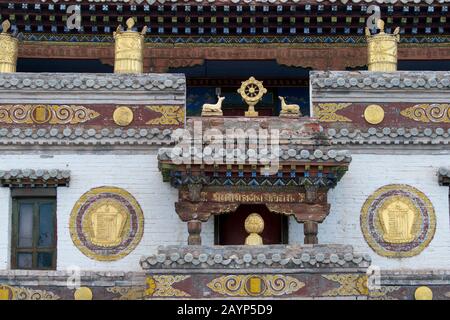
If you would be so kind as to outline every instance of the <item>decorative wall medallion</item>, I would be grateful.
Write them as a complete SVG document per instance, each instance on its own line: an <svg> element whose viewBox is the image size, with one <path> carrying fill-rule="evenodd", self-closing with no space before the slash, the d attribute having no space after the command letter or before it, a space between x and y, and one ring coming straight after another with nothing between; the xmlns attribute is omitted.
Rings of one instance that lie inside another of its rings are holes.
<svg viewBox="0 0 450 320"><path fill-rule="evenodd" d="M32 289L23 287L15 287L3 284L0 284L0 300L57 300L61 298L59 296L49 291Z"/></svg>
<svg viewBox="0 0 450 320"><path fill-rule="evenodd" d="M156 275L147 277L146 281L147 287L145 291L145 297L189 297L189 294L179 289L173 288L173 284L178 283L187 279L191 277L188 275Z"/></svg>
<svg viewBox="0 0 450 320"><path fill-rule="evenodd" d="M229 275L227 276L222 276L213 280L207 284L208 288L217 293L228 296L238 297L261 296L278 296L292 294L305 286L306 284L293 277L282 275Z"/></svg>
<svg viewBox="0 0 450 320"><path fill-rule="evenodd" d="M369 291L367 285L367 276L358 274L330 274L328 275L323 275L324 278L337 282L341 285L337 288L331 289L322 294L324 296L351 296L368 295Z"/></svg>
<svg viewBox="0 0 450 320"><path fill-rule="evenodd" d="M185 121L185 110L183 106L174 106L167 105L163 106L147 106L147 108L151 110L162 114L159 118L150 120L145 124L156 125L182 125Z"/></svg>
<svg viewBox="0 0 450 320"><path fill-rule="evenodd" d="M82 106L70 105L0 105L0 123L15 124L77 124L86 122L93 119L97 118L100 114L95 111Z"/></svg>
<svg viewBox="0 0 450 320"><path fill-rule="evenodd" d="M134 117L133 112L131 108L125 106L121 106L116 108L113 114L113 119L116 124L120 126L127 126L132 122Z"/></svg>
<svg viewBox="0 0 450 320"><path fill-rule="evenodd" d="M81 196L72 210L70 221L70 230L72 239L75 245L87 256L95 260L106 261L118 260L129 254L135 248L142 238L144 223L144 219L142 211L136 199L129 193L125 190L114 187L100 187L92 189Z"/></svg>
<svg viewBox="0 0 450 320"><path fill-rule="evenodd" d="M407 185L387 185L377 190L367 199L362 208L360 221L363 234L367 242L373 250L381 256L397 258L410 257L418 254L425 248L426 248L434 236L436 224L434 209L429 199L421 192L415 188Z"/></svg>
<svg viewBox="0 0 450 320"><path fill-rule="evenodd" d="M370 105L365 108L364 115L364 117L367 122L371 124L378 124L382 122L384 118L384 111L382 107L378 105Z"/></svg>
<svg viewBox="0 0 450 320"><path fill-rule="evenodd" d="M431 123L450 123L450 104L418 104L403 110L399 113L403 116L418 122Z"/></svg>
<svg viewBox="0 0 450 320"><path fill-rule="evenodd" d="M317 103L319 104L314 104L313 108L314 113L314 117L323 122L352 122L352 120L342 115L336 114L337 111L344 109L351 105L351 103Z"/></svg>

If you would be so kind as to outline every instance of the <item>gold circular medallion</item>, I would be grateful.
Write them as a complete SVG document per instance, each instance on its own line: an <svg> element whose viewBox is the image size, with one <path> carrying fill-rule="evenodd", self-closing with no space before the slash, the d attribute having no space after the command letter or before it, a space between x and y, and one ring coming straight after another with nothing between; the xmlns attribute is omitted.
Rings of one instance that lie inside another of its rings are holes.
<svg viewBox="0 0 450 320"><path fill-rule="evenodd" d="M381 256L392 258L402 258L411 257L420 254L429 244L433 239L436 227L436 219L433 205L426 195L412 186L400 184L391 184L379 188L367 198L361 210L360 222L363 235L366 241L373 250Z"/></svg>
<svg viewBox="0 0 450 320"><path fill-rule="evenodd" d="M433 295L432 291L429 287L425 286L420 286L422 287L418 287L415 291L415 300L431 300L433 299Z"/></svg>
<svg viewBox="0 0 450 320"><path fill-rule="evenodd" d="M138 202L130 193L123 189L110 186L104 186L102 187L94 188L82 195L73 208L70 219L70 233L75 246L85 255L95 260L102 261L113 261L121 259L134 250L143 236L144 218L143 213Z"/></svg>
<svg viewBox="0 0 450 320"><path fill-rule="evenodd" d="M382 107L378 105L371 105L367 106L364 112L364 117L367 122L371 124L378 124L382 122L384 118L384 111Z"/></svg>
<svg viewBox="0 0 450 320"><path fill-rule="evenodd" d="M74 293L74 299L77 300L92 300L93 296L93 294L90 288L86 287L81 287L77 289L76 290Z"/></svg>
<svg viewBox="0 0 450 320"><path fill-rule="evenodd" d="M133 112L130 107L122 106L117 108L116 109L113 114L113 118L115 123L120 126L126 126L130 124L133 120L134 114L133 116Z"/></svg>

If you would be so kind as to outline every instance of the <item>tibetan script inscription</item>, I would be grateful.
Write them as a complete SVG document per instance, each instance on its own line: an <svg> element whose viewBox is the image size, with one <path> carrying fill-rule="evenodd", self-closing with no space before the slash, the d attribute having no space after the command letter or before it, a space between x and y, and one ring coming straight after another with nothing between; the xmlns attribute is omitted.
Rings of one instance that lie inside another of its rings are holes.
<svg viewBox="0 0 450 320"><path fill-rule="evenodd" d="M304 194L300 193L255 193L237 192L235 193L231 192L227 193L217 192L212 194L212 200L216 202L238 202L242 203L249 202L259 202L263 203L270 202L302 202L304 199Z"/></svg>
<svg viewBox="0 0 450 320"><path fill-rule="evenodd" d="M180 190L180 200L186 201L201 202L232 203L260 203L264 204L271 203L277 203L281 204L286 203L304 203L307 201L305 192L301 190L292 190L283 192L273 191L262 191L258 192L240 189L238 190L219 190L215 189L213 190L204 190L199 193L199 196L194 199L192 198L192 194L187 190ZM315 203L326 203L327 199L326 193L322 191L318 191Z"/></svg>

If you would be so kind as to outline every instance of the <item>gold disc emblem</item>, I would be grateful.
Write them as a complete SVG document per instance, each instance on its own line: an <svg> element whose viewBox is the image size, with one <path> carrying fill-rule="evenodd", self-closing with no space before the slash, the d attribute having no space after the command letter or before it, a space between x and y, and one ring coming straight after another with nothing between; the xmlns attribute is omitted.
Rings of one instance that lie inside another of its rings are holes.
<svg viewBox="0 0 450 320"><path fill-rule="evenodd" d="M433 299L433 295L432 291L429 287L425 286L420 286L422 287L418 287L415 291L415 300L431 300Z"/></svg>
<svg viewBox="0 0 450 320"><path fill-rule="evenodd" d="M364 112L364 117L367 122L371 124L378 124L382 122L384 118L384 111L382 107L378 105L371 105L367 106Z"/></svg>
<svg viewBox="0 0 450 320"><path fill-rule="evenodd" d="M50 111L48 106L40 105L36 105L31 111L30 116L34 123L41 124L48 122L51 118L52 115Z"/></svg>
<svg viewBox="0 0 450 320"><path fill-rule="evenodd" d="M126 126L130 124L133 120L134 117L133 112L130 108L125 106L117 107L113 114L113 118L115 123L120 126Z"/></svg>
<svg viewBox="0 0 450 320"><path fill-rule="evenodd" d="M74 299L77 300L92 300L93 296L93 294L90 288L86 287L81 287L77 289L76 290L74 293Z"/></svg>

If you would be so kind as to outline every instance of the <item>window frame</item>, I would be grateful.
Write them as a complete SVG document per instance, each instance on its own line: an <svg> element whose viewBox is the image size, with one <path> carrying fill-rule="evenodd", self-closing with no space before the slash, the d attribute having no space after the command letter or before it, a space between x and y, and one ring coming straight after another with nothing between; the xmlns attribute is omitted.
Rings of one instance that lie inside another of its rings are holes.
<svg viewBox="0 0 450 320"><path fill-rule="evenodd" d="M12 218L11 253L11 269L24 270L56 270L57 248L57 231L56 196L47 196L41 195L36 197L28 196L14 196L12 199ZM19 209L21 204L32 204L33 208L33 219L32 234L33 242L31 247L24 248L20 248L18 243L19 239ZM53 208L52 212L53 228L53 242L51 246L39 248L38 244L40 231L39 228L39 206L45 203L51 203ZM17 254L22 252L27 253L32 253L32 264L31 268L18 268ZM52 262L50 267L38 267L38 253L52 253Z"/></svg>

